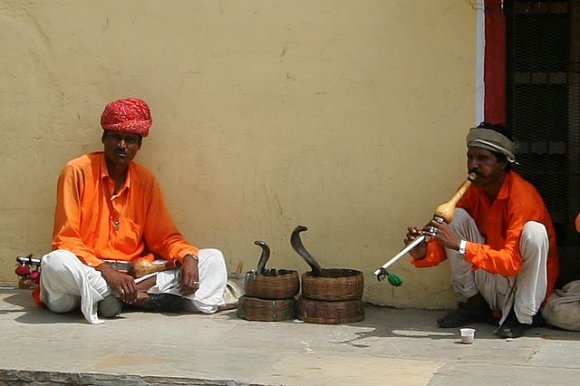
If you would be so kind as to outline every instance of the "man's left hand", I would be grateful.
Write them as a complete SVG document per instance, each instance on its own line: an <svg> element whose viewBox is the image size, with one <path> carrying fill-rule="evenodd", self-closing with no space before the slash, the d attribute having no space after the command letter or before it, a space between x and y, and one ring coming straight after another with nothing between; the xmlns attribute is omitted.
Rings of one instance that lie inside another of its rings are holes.
<svg viewBox="0 0 580 386"><path fill-rule="evenodd" d="M430 233L432 238L439 242L439 244L446 248L458 250L461 239L445 222L439 222L433 219L427 226L422 229L427 233Z"/></svg>
<svg viewBox="0 0 580 386"><path fill-rule="evenodd" d="M186 255L183 259L181 270L180 281L180 289L181 295L186 296L193 294L198 289L199 285L199 281L198 262L197 258L191 255Z"/></svg>

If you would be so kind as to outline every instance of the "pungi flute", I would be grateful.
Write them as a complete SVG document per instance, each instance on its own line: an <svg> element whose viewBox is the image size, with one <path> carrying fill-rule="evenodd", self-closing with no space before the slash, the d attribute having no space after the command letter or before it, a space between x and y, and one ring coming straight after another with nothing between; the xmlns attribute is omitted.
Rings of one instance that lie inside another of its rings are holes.
<svg viewBox="0 0 580 386"><path fill-rule="evenodd" d="M120 270L128 273L137 278L139 278L151 273L174 269L178 268L180 264L176 259L160 260L150 261L144 258L133 261L124 261L105 259L102 261L113 265L114 269ZM40 267L41 263L41 258L33 258L31 254L27 256L17 256L16 261L22 265L24 265Z"/></svg>
<svg viewBox="0 0 580 386"><path fill-rule="evenodd" d="M443 222L450 223L453 219L457 203L463 196L470 186L472 182L476 177L475 173L470 173L467 179L460 187L451 199L437 207L432 218L439 222ZM381 267L377 269L374 273L377 277L379 281L389 276L387 269L389 267L406 254L416 246L425 240L426 236L422 235L415 239Z"/></svg>

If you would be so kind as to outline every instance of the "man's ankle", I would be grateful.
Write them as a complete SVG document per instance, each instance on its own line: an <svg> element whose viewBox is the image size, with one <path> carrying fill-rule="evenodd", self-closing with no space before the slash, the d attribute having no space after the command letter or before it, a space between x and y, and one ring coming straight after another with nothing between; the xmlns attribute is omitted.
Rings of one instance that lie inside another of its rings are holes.
<svg viewBox="0 0 580 386"><path fill-rule="evenodd" d="M145 291L138 291L137 296L137 300L133 303L130 305L133 307L148 310L152 309L151 308L150 301L150 297L148 293Z"/></svg>
<svg viewBox="0 0 580 386"><path fill-rule="evenodd" d="M487 302L479 292L474 295L466 299L465 302L458 304L459 307L466 309L477 314L487 314L492 312Z"/></svg>
<svg viewBox="0 0 580 386"><path fill-rule="evenodd" d="M516 338L520 337L524 335L526 330L532 327L532 324L525 324L520 322L515 314L516 313L512 310L502 325L495 331L495 335L501 338Z"/></svg>
<svg viewBox="0 0 580 386"><path fill-rule="evenodd" d="M480 292L477 292L475 295L471 296L466 299L465 304L471 304L479 306L485 304L487 305L487 303L483 296L482 296Z"/></svg>

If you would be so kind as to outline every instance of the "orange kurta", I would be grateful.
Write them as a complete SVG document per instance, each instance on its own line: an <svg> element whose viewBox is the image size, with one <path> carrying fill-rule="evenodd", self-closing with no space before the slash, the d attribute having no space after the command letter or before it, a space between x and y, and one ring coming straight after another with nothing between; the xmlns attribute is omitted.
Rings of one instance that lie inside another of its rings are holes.
<svg viewBox="0 0 580 386"><path fill-rule="evenodd" d="M144 257L150 260L157 258L176 258L180 260L187 254L198 255L198 248L188 243L175 226L165 206L162 194L156 179L148 169L134 162L130 163L125 184L115 197L111 197L114 187L114 183L108 172L103 152L93 152L67 162L58 179L57 200L53 233L53 249L66 249L77 255L81 261L90 266L102 265L101 259L109 259L129 261Z"/></svg>
<svg viewBox="0 0 580 386"><path fill-rule="evenodd" d="M491 202L486 192L478 186L471 186L456 206L465 209L475 221L480 231L486 240L486 244L467 243L465 259L476 267L491 273L509 276L517 275L522 267L522 258L519 248L521 234L525 223L531 221L542 223L546 228L548 234L550 246L547 260L547 296L551 293L556 283L559 272L559 262L556 236L550 215L538 191L533 186L514 171L510 171L507 175L501 188L495 200ZM431 240L428 244L427 254L424 259L412 259L412 263L418 267L426 267L436 265L445 260L446 256L444 249L437 241Z"/></svg>

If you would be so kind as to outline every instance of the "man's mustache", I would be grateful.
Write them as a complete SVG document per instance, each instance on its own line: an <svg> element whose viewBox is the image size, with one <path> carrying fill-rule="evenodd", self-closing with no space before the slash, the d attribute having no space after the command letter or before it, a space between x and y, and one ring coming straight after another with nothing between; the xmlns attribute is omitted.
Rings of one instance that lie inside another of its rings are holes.
<svg viewBox="0 0 580 386"><path fill-rule="evenodd" d="M479 169L477 169L473 168L475 169L470 169L468 172L468 174L473 173L477 175L477 176L481 176L481 173L477 170Z"/></svg>

